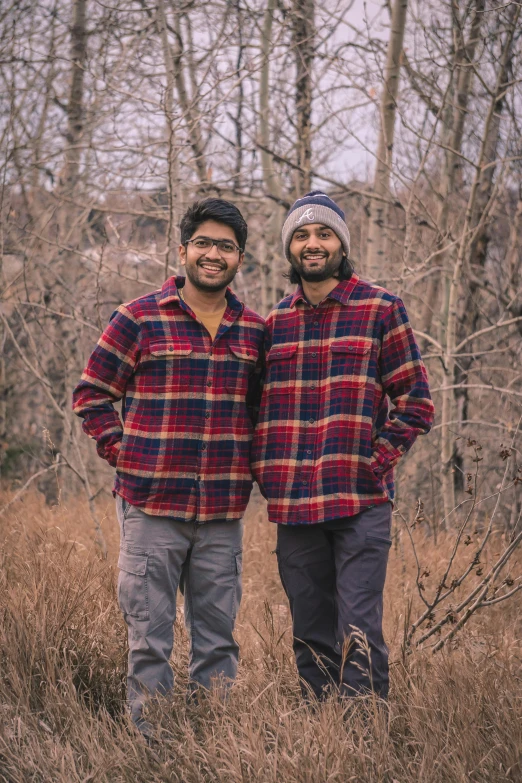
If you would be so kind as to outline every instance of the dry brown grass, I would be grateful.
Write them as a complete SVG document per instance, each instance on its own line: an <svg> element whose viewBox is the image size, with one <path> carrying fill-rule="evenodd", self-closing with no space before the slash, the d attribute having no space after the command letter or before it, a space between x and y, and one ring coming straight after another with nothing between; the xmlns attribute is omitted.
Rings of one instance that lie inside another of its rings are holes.
<svg viewBox="0 0 522 783"><path fill-rule="evenodd" d="M182 622L177 622L177 643L173 662L177 675L174 697L155 706L153 717L162 741L151 750L130 729L124 713L125 631L115 600L115 558L119 540L112 504L108 503L103 525L109 548L109 561L100 561L93 546L88 509L79 503L68 503L49 511L35 495L13 505L0 523L0 780L12 783L72 783L136 781L195 781L308 783L362 782L423 783L521 781L522 722L521 717L520 595L474 616L449 648L434 656L428 651L402 655L405 618L418 610L414 564L406 537L398 537L393 548L386 591L386 630L392 657L392 685L389 714L368 704L366 709L344 710L334 699L314 711L301 704L290 643L288 610L277 574L274 550L275 532L258 501L252 501L247 514L245 549L244 596L238 627L242 655L237 685L225 707L212 697L197 707L185 705L187 644ZM420 531L415 531L421 559L436 573L450 547L450 538L440 538L436 546Z"/></svg>

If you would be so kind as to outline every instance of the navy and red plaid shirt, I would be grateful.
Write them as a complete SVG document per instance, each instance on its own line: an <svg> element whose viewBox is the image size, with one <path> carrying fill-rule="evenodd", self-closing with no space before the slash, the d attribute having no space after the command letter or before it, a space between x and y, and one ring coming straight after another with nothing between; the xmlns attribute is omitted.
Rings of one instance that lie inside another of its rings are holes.
<svg viewBox="0 0 522 783"><path fill-rule="evenodd" d="M316 308L307 302L300 286L294 294L283 299L267 319L266 353L267 373L260 413L252 447L253 473L268 501L269 519L274 522L289 524L312 524L355 514L366 507L392 500L394 495L393 466L412 445L418 435L430 431L434 413L424 366L402 301L382 288L364 282L354 273L350 280L341 282Z"/></svg>
<svg viewBox="0 0 522 783"><path fill-rule="evenodd" d="M101 337L73 394L73 411L83 418L83 430L97 442L98 453L116 468L115 492L134 505L153 515L167 515L178 520L216 521L237 519L242 516L249 499L252 483L249 458L253 429L253 412L258 404L265 320L241 303L229 288L226 294L227 306L214 343L207 331L178 293L185 278L169 278L161 289L119 307ZM123 425L112 404L121 399Z"/></svg>

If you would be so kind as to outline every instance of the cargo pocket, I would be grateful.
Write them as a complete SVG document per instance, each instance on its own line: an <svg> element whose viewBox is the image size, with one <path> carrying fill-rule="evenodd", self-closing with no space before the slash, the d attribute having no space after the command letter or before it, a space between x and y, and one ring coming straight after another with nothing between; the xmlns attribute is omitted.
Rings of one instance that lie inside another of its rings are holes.
<svg viewBox="0 0 522 783"><path fill-rule="evenodd" d="M119 605L123 615L140 620L149 620L149 609L147 571L148 557L146 553L138 554L120 550L118 562L119 573L118 580L118 597Z"/></svg>
<svg viewBox="0 0 522 783"><path fill-rule="evenodd" d="M243 553L241 549L233 553L234 584L232 614L233 619L235 620L237 615L242 595L242 565Z"/></svg>

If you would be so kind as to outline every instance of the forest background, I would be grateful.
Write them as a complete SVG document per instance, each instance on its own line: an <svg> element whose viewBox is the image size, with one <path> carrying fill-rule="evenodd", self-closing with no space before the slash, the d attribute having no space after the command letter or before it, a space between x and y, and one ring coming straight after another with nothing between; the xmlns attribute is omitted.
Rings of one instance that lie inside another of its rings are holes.
<svg viewBox="0 0 522 783"><path fill-rule="evenodd" d="M387 623L402 685L391 694L399 727L395 740L376 718L371 735L344 732L340 767L326 772L320 750L298 772L292 769L297 734L315 736L319 750L332 743L332 727L269 701L273 691L282 701L296 699L286 609L270 554L273 536L259 496L253 497L246 551L246 583L256 586L239 619L250 668L235 706L213 715L223 732L239 743L242 710L266 687L268 702L258 701L247 764L259 764L245 773L241 754L228 766L211 742L208 759L179 779L341 780L352 763L356 780L515 780L520 770L520 735L504 715L520 714L520 591L521 490L522 202L521 3L486 0L394 0L387 2L292 0L120 0L7 0L0 6L0 468L5 590L3 594L6 714L2 718L6 780L126 780L126 771L94 773L97 754L115 764L114 716L121 718L123 629L114 608L112 560L116 548L110 469L99 461L70 409L71 392L110 313L120 304L153 289L176 271L180 216L194 199L214 195L236 202L250 224L246 261L233 286L241 298L264 316L288 289L279 233L292 201L313 187L325 190L344 208L351 234L353 263L359 274L403 297L427 365L437 412L435 428L399 466ZM59 591L88 608L89 629L45 590L67 576ZM434 713L423 723L416 712L415 676L431 688ZM266 728L275 715L288 713L288 767L283 776L278 729ZM178 752L195 740L188 723L172 728L172 714L164 714ZM41 697L41 689L58 694L74 715L67 735L62 713ZM78 569L94 569L96 590L84 596L77 583ZM98 644L112 649L103 672L91 661ZM56 625L42 623L35 606L56 607ZM468 714L451 740L446 716ZM419 727L430 723L441 744L433 748ZM451 667L468 690L447 687ZM344 724L334 704L328 706L336 733ZM202 729L207 742L218 731L211 720ZM144 748L142 761L152 781L151 762ZM33 766L15 771L34 750ZM93 745L81 750L76 743L86 734ZM487 672L497 686L487 699ZM171 768L156 779L178 779ZM422 656L435 650L443 664ZM469 727L476 713L476 738Z"/></svg>

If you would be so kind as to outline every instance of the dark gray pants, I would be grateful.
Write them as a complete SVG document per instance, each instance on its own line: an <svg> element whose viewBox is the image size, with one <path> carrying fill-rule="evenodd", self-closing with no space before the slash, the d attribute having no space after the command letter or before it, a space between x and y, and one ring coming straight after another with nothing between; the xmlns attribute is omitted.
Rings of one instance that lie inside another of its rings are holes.
<svg viewBox="0 0 522 783"><path fill-rule="evenodd" d="M173 688L173 674L169 661L173 646L173 626L176 616L176 595L179 583L183 579L185 602L185 618L190 640L190 656L189 673L192 692L200 686L209 689L217 680L227 687L236 677L239 647L233 636L236 615L241 599L242 541L242 521L201 523L176 521L168 517L151 516L117 496L117 510L120 527L120 545L118 591L119 604L128 628L128 707L134 722L140 727L143 707L150 695L167 693Z"/></svg>
<svg viewBox="0 0 522 783"><path fill-rule="evenodd" d="M353 696L374 691L384 699L388 693L388 651L382 635L383 594L390 544L391 504L387 502L367 509L354 516L316 525L278 526L277 556L281 580L289 601L293 623L294 649L304 697L311 691L321 699L333 688L345 696ZM367 638L368 652L359 641L361 631Z"/></svg>

